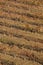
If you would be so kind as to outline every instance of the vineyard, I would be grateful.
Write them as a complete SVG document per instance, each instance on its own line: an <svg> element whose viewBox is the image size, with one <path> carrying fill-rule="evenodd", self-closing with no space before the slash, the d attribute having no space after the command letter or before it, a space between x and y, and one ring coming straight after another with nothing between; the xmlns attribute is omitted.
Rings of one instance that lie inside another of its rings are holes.
<svg viewBox="0 0 43 65"><path fill-rule="evenodd" d="M0 65L43 65L43 0L0 0Z"/></svg>

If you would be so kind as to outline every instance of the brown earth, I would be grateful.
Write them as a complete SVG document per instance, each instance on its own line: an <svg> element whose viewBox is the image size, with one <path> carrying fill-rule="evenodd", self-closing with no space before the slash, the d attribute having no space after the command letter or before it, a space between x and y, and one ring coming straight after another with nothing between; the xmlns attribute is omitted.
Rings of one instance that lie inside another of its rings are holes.
<svg viewBox="0 0 43 65"><path fill-rule="evenodd" d="M0 0L0 65L43 65L43 0Z"/></svg>

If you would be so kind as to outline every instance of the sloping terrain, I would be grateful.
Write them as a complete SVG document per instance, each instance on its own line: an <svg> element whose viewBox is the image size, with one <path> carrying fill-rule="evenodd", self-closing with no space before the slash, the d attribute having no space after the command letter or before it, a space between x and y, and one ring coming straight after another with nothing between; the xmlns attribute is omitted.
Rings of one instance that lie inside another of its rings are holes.
<svg viewBox="0 0 43 65"><path fill-rule="evenodd" d="M43 0L0 0L0 65L43 65Z"/></svg>

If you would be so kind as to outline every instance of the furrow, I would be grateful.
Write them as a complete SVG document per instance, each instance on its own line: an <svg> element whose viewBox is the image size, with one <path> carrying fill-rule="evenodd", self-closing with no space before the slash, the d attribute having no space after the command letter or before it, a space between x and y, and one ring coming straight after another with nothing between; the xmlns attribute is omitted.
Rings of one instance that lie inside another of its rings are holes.
<svg viewBox="0 0 43 65"><path fill-rule="evenodd" d="M10 13L10 12L9 13L8 12L5 13L4 11L0 10L0 18L7 18L7 19L12 19L12 20L15 20L15 19L19 21L25 22L24 21L28 23L32 23L32 24L40 25L40 24L43 25L43 20L40 20L40 19L33 19L33 18L30 18L23 15L23 16L16 13ZM10 14L9 13L10 13ZM39 23L39 24L38 23ZM40 27L40 26L39 27Z"/></svg>
<svg viewBox="0 0 43 65"><path fill-rule="evenodd" d="M20 29L25 31L29 31L35 33L43 34L43 27L41 25L40 27L38 26L32 25L24 22L24 23L14 20L15 21L11 20L10 20L3 18L4 19L0 18L0 25L4 26L5 24L5 26L14 28L15 26Z"/></svg>
<svg viewBox="0 0 43 65"><path fill-rule="evenodd" d="M23 48L21 47L26 48L31 50L32 49L36 51L40 51L38 52L42 51L43 53L43 44L36 42L32 41L28 41L22 38L12 37L11 39L11 36L5 36L0 34L0 42L6 43L12 46L15 45L19 47L19 48ZM27 43L27 44L26 45L26 43Z"/></svg>
<svg viewBox="0 0 43 65"><path fill-rule="evenodd" d="M0 9L1 9L5 10L9 12L9 11L13 13L16 13L20 15L24 15L28 17L36 18L43 19L43 10L42 7L40 11L40 8L36 9L38 8L34 9L35 7L34 8L30 7L29 10L25 10L20 8L15 7L3 6L4 7L0 7ZM31 9L32 9L32 10L31 11Z"/></svg>
<svg viewBox="0 0 43 65"><path fill-rule="evenodd" d="M15 1L19 3L23 3L23 4L30 5L28 4L35 6L43 6L43 1L39 0L21 0L23 1L19 0L7 0L8 1L9 1L13 2L11 1L15 2ZM6 1L6 0L3 0L5 1ZM1 0L1 2L2 2L2 1ZM24 2L24 1L25 1L26 2Z"/></svg>
<svg viewBox="0 0 43 65"><path fill-rule="evenodd" d="M12 63L10 65L12 64L14 65L18 64L17 65L21 64L20 65L22 64L25 65L31 64L29 65L33 64L32 65L34 64L41 65L43 64L40 64L34 61L30 61L24 60L21 59L16 57L14 58L8 55L0 53L1 58L1 62L4 63L5 65L5 61L7 63ZM2 62L2 61L3 61L4 62ZM15 64L13 64L13 63L14 63Z"/></svg>
<svg viewBox="0 0 43 65"><path fill-rule="evenodd" d="M0 65L43 65L43 1L39 0L0 0Z"/></svg>
<svg viewBox="0 0 43 65"><path fill-rule="evenodd" d="M27 57L29 58L27 59L34 60L36 62L41 63L39 64L43 64L43 53L42 52L38 52L31 50L27 49L29 50L23 48L21 49L16 46L14 46L10 48L9 51L11 50L12 52L13 54L13 52L17 54L23 55ZM14 50L13 51L13 49L14 49ZM39 58L39 56L40 56L40 57Z"/></svg>
<svg viewBox="0 0 43 65"><path fill-rule="evenodd" d="M43 13L43 7L36 6L38 7L34 6L28 5L30 6L22 4L16 2L12 2L8 1L8 2L3 3L5 4L5 7L2 3L4 2L0 2L2 5L2 7L6 9L6 6L8 8L12 11L15 12L12 10L11 9L12 7L14 10L15 7L19 9L26 10L24 11L30 11L30 13L34 13L38 12L38 14L35 15L38 15L40 13ZM0 6L1 6L1 5L0 4ZM27 10L26 9L27 7ZM41 15L42 15L43 14L41 14Z"/></svg>
<svg viewBox="0 0 43 65"><path fill-rule="evenodd" d="M4 33L9 34L9 33L13 35L14 36L21 38L21 37L28 40L28 41L31 40L36 42L40 42L43 43L43 35L37 34L38 33L35 34L30 32L26 32L18 29L19 28L15 29L17 28L12 28L11 26L11 28L4 26L0 26L0 33ZM9 30L9 31L8 32L8 30ZM12 31L13 31L13 32L12 33ZM18 32L18 33L17 34L17 32ZM35 36L34 37L34 35L35 35Z"/></svg>

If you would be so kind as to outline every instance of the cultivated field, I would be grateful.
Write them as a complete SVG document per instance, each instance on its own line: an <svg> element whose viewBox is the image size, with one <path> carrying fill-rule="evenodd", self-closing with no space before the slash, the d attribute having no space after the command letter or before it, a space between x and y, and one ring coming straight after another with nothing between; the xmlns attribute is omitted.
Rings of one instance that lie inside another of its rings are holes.
<svg viewBox="0 0 43 65"><path fill-rule="evenodd" d="M0 0L0 65L43 65L43 0Z"/></svg>

